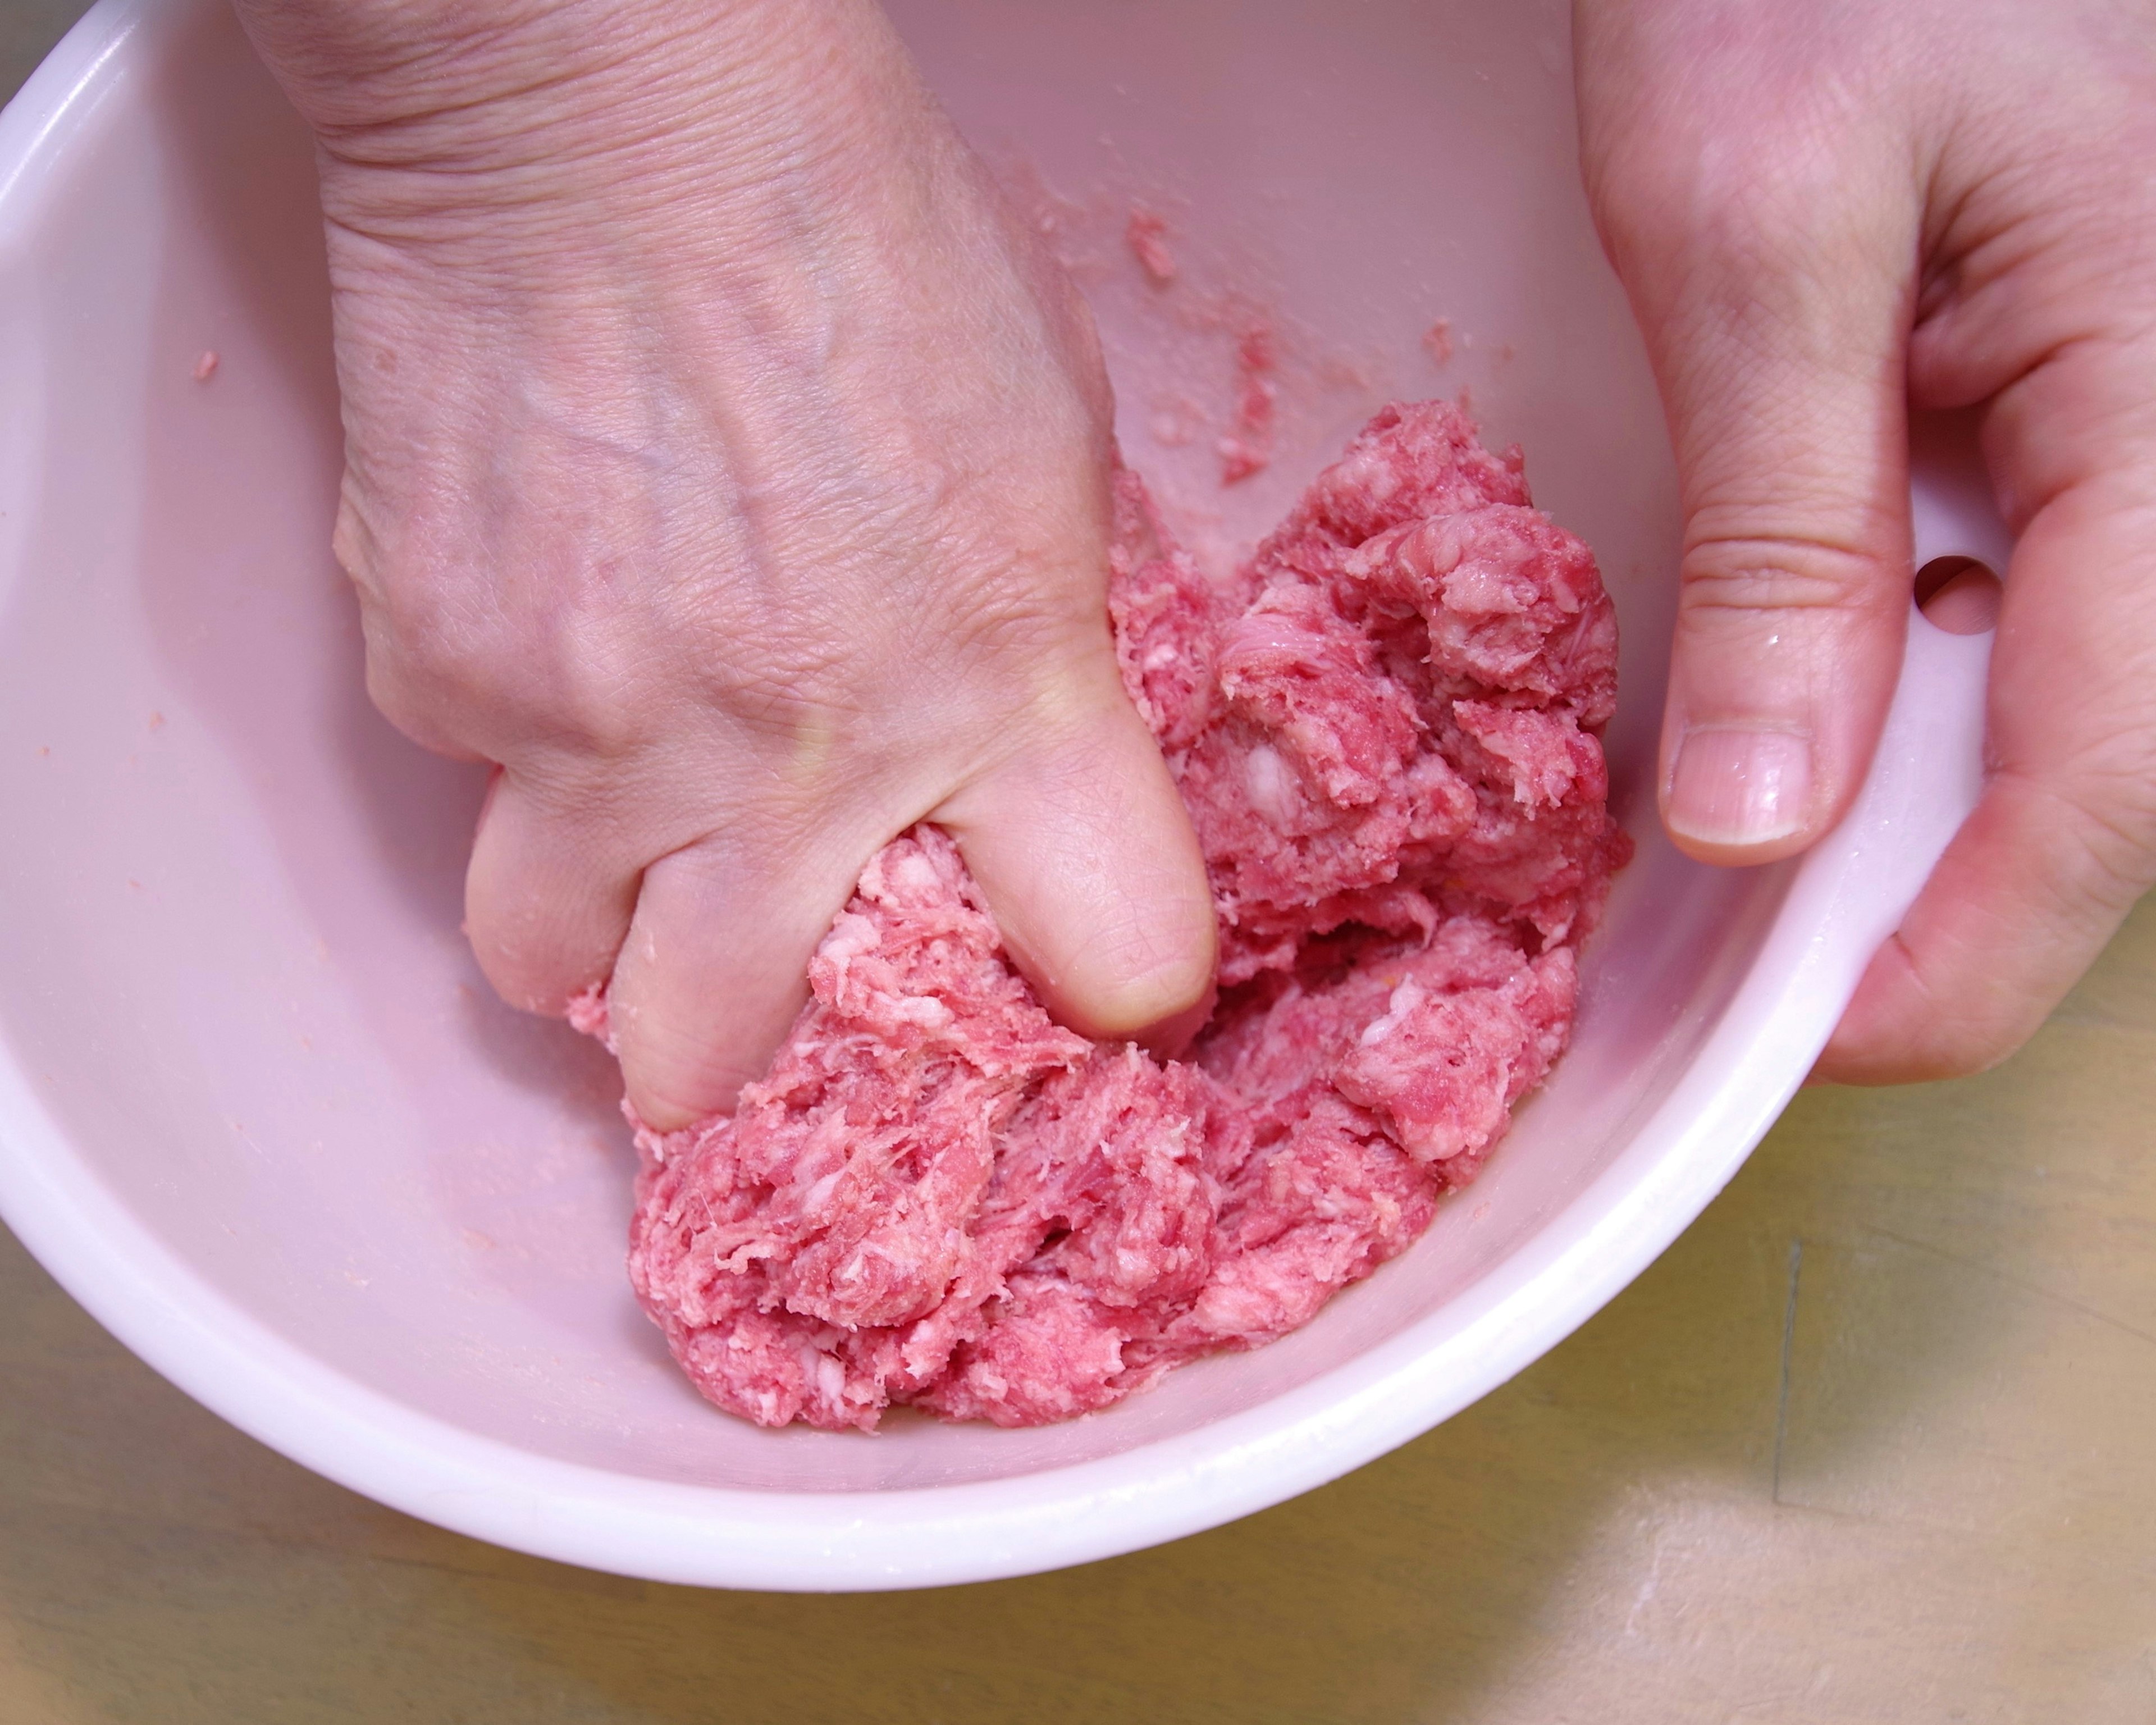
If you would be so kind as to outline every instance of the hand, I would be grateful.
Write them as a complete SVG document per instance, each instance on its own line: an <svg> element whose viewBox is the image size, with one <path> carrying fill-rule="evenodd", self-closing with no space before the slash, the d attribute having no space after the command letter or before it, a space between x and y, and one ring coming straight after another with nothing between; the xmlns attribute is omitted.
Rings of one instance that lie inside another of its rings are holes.
<svg viewBox="0 0 2156 1725"><path fill-rule="evenodd" d="M2006 579L1992 665L1985 793L1897 934L1876 956L1818 1068L1820 1077L1883 1083L1972 1071L2013 1051L2081 974L2156 874L2156 4L2150 0L1576 0L1584 160L1592 203L1656 364L1678 459L1686 521L1680 611L1661 759L1663 818L1686 850L1717 863L1764 862L1805 848L1842 814L1866 771L1897 674L1912 579L1905 441L1907 409L1980 407L1986 460L2017 547Z"/></svg>
<svg viewBox="0 0 2156 1725"><path fill-rule="evenodd" d="M248 0L244 20L319 136L348 458L335 544L361 595L371 692L396 724L430 748L498 765L467 879L468 930L485 973L513 1004L549 1013L604 981L631 1101L661 1129L725 1107L766 1063L803 999L806 963L874 850L921 819L952 831L1020 965L1065 1022L1095 1035L1142 1034L1193 1007L1207 988L1214 952L1210 901L1194 834L1152 739L1122 691L1105 617L1111 402L1086 311L921 86L893 34L864 0Z"/></svg>

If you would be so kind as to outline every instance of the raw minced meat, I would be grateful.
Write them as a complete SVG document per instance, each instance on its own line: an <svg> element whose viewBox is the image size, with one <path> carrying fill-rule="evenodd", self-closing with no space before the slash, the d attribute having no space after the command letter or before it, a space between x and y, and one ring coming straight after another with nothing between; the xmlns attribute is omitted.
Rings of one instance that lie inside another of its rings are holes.
<svg viewBox="0 0 2156 1725"><path fill-rule="evenodd" d="M921 826L879 852L810 964L811 999L768 1071L730 1116L637 1138L642 1156L629 1260L634 1286L695 1384L717 1405L762 1423L871 1429L890 1405L1023 1426L1101 1409L1193 1357L1277 1337L1417 1238L1444 1193L1469 1178L1563 1048L1574 1008L1575 954L1630 847L1609 817L1600 733L1615 697L1616 625L1589 550L1532 508L1518 454L1491 455L1457 409L1432 403L1384 409L1230 582L1209 580L1173 542L1134 476L1120 480L1111 606L1127 688L1162 744L1206 854L1222 938L1219 1004L1185 1060L1162 1061L1132 1045L1097 1045L1055 1024L1014 968L952 843ZM572 1016L604 1034L603 1000Z"/></svg>

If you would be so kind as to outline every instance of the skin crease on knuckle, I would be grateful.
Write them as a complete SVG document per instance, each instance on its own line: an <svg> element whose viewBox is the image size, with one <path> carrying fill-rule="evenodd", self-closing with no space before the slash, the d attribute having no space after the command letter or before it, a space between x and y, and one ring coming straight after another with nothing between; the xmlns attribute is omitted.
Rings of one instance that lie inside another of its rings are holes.
<svg viewBox="0 0 2156 1725"><path fill-rule="evenodd" d="M1726 612L1764 621L1795 611L1887 611L1907 602L1901 595L1883 593L1878 559L1865 549L1793 536L1784 537L1699 538L1688 543L1683 557L1683 605L1687 620L1706 612Z"/></svg>

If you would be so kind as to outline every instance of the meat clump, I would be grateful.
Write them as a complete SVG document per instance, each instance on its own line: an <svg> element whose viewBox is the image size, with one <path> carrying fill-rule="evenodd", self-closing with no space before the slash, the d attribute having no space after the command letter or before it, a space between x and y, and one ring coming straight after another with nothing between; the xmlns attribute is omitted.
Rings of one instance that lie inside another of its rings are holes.
<svg viewBox="0 0 2156 1725"><path fill-rule="evenodd" d="M634 1287L697 1389L721 1407L762 1424L870 1430L891 1405L1020 1427L1102 1409L1191 1358L1278 1337L1415 1240L1445 1192L1468 1181L1564 1048L1576 999L1576 954L1630 847L1609 816L1601 734L1615 699L1616 624L1589 551L1532 508L1518 454L1491 454L1459 410L1426 403L1381 411L1231 581L1209 579L1175 543L1135 475L1120 476L1111 608L1126 687L1162 744L1207 856L1222 938L1219 1004L1186 1059L1163 1062L1132 1045L1097 1045L1055 1024L1014 969L952 841L923 825L879 852L811 963L811 995L783 1050L734 1111L665 1135L641 1129L629 1266ZM604 1000L587 998L572 1017L605 1035Z"/></svg>

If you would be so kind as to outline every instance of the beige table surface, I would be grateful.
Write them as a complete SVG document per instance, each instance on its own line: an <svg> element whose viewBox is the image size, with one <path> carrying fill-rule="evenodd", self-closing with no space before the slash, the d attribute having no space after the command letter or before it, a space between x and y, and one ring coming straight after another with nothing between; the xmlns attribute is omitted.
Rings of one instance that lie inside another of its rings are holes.
<svg viewBox="0 0 2156 1725"><path fill-rule="evenodd" d="M922 1594L833 1599L712 1593L625 1581L511 1554L412 1522L302 1471L202 1411L119 1348L0 1233L0 1725L310 1725L310 1722L825 1722L1362 1725L1842 1725L1842 1722L2156 1722L2156 901L2149 902L2030 1048L1985 1078L1902 1091L1805 1093L1719 1203L1640 1281L1564 1347L1445 1427L1337 1484L1265 1514L1165 1548L1039 1579ZM10 89L78 8L73 0L0 0L0 91Z"/></svg>

